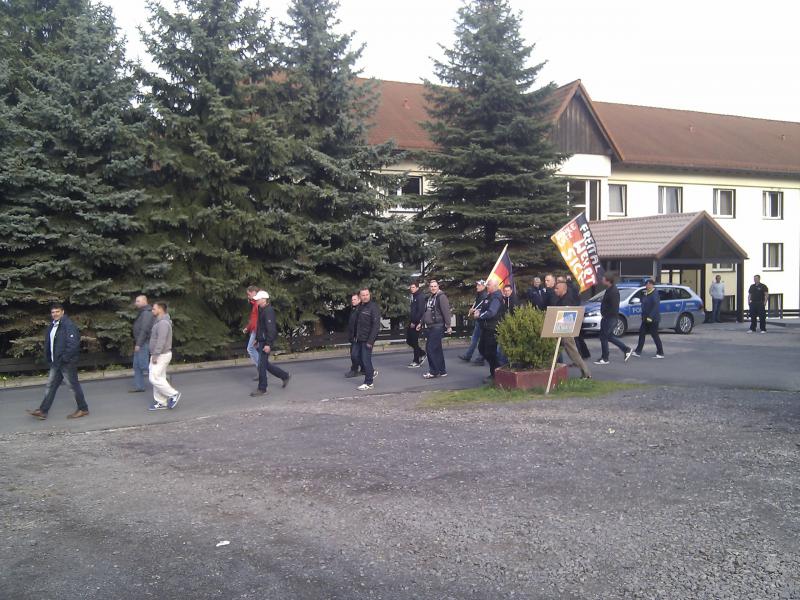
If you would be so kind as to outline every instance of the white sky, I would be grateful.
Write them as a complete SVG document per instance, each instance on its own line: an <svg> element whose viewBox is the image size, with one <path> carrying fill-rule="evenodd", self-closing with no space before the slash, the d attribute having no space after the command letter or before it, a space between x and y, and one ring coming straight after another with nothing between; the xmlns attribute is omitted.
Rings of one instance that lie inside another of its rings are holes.
<svg viewBox="0 0 800 600"><path fill-rule="evenodd" d="M732 114L800 122L800 51L797 28L800 17L800 4L794 0L660 0L512 0L512 5L523 13L523 32L528 42L535 42L534 61L548 61L541 74L540 83L553 81L560 85L580 78L593 99L597 100ZM341 0L342 29L356 31L356 41L366 43L361 65L365 75L394 80L417 82L424 77L432 77L431 56L439 56L438 43L447 44L453 37L453 20L461 0ZM150 64L136 27L145 24L145 0L104 0L114 8L121 31L128 39L128 54ZM289 0L261 0L273 16L282 20Z"/></svg>

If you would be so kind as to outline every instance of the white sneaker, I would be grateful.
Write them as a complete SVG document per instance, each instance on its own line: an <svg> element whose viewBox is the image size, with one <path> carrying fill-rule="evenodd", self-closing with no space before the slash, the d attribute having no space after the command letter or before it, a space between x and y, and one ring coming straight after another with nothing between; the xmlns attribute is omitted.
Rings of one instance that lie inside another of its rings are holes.
<svg viewBox="0 0 800 600"><path fill-rule="evenodd" d="M636 352L637 351L633 351L631 354L631 356L638 358L641 357L641 354Z"/></svg>
<svg viewBox="0 0 800 600"><path fill-rule="evenodd" d="M418 368L422 365L421 364L414 362L412 362L406 367L411 368Z"/></svg>
<svg viewBox="0 0 800 600"><path fill-rule="evenodd" d="M749 329L745 332L748 334L750 334L754 333L754 331Z"/></svg>
<svg viewBox="0 0 800 600"><path fill-rule="evenodd" d="M367 383L359 385L357 389L357 390L361 391L365 391L373 389L374 385L372 384L365 384Z"/></svg>
<svg viewBox="0 0 800 600"><path fill-rule="evenodd" d="M765 334L767 333L766 330L761 330L760 332L761 334Z"/></svg>
<svg viewBox="0 0 800 600"><path fill-rule="evenodd" d="M594 364L599 365L608 365L609 363L609 361L601 359L594 361Z"/></svg>
<svg viewBox="0 0 800 600"><path fill-rule="evenodd" d="M658 359L664 359L665 357L665 356L661 354L657 354L653 356L653 358Z"/></svg>

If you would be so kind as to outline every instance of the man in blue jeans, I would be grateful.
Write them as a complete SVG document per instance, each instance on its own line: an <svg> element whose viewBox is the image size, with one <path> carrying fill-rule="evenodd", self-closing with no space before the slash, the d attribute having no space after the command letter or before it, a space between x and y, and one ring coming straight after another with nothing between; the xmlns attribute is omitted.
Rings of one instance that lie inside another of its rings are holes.
<svg viewBox="0 0 800 600"><path fill-rule="evenodd" d="M624 360L626 363L634 351L613 334L618 318L620 302L620 296L619 291L615 284L616 276L608 271L603 278L603 283L607 288L601 302L601 320L600 337L602 357L593 363L597 365L605 365L609 364L609 343L613 344L619 348L624 354Z"/></svg>
<svg viewBox="0 0 800 600"><path fill-rule="evenodd" d="M134 349L133 358L133 374L134 378L133 387L127 390L131 393L145 392L145 382L148 378L150 357L149 350L149 342L154 318L147 297L139 294L134 301L134 305L139 312L133 324Z"/></svg>
<svg viewBox="0 0 800 600"><path fill-rule="evenodd" d="M77 406L77 410L66 417L72 419L79 418L89 415L88 407L80 384L78 380L77 365L80 348L80 334L77 328L65 314L63 304L54 302L50 312L52 320L46 332L44 341L45 357L50 366L44 397L39 408L32 411L28 411L30 415L40 420L46 419L60 384L66 379L73 392Z"/></svg>
<svg viewBox="0 0 800 600"><path fill-rule="evenodd" d="M474 353L478 348L480 340L482 329L481 321L477 319L477 309L483 302L487 295L486 288L486 284L484 280L478 280L476 283L476 295L473 305L468 314L468 317L475 319L470 345L465 353L458 357L466 362L470 362ZM475 365L484 365L484 359L479 353L477 358L474 362Z"/></svg>

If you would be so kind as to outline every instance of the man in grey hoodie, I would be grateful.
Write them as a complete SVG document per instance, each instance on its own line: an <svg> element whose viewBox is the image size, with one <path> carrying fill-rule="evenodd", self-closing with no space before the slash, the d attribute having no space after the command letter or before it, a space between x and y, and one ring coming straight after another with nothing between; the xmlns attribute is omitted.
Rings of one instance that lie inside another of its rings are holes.
<svg viewBox="0 0 800 600"><path fill-rule="evenodd" d="M154 319L151 308L145 295L140 295L135 298L134 303L138 313L133 325L134 348L133 359L133 374L134 378L133 387L127 391L134 393L145 391L145 377L148 376L150 356L149 349L149 342Z"/></svg>
<svg viewBox="0 0 800 600"><path fill-rule="evenodd" d="M172 324L168 312L167 304L163 302L155 302L152 307L152 313L155 319L151 332L149 344L149 351L151 356L149 372L149 381L153 387L154 401L148 410L174 409L181 397L181 393L173 388L167 380L166 371L172 357Z"/></svg>

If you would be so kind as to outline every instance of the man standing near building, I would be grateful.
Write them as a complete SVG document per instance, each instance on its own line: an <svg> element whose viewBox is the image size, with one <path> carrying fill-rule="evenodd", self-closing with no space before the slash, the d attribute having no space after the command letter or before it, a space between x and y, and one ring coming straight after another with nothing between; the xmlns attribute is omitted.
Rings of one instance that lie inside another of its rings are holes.
<svg viewBox="0 0 800 600"><path fill-rule="evenodd" d="M482 329L479 350L489 363L490 371L490 376L485 381L486 383L493 381L495 372L498 365L497 356L497 351L496 328L502 313L503 308L502 295L498 288L498 283L492 278L487 284L487 296L478 309L478 319L481 323Z"/></svg>
<svg viewBox="0 0 800 600"><path fill-rule="evenodd" d="M407 366L410 368L419 368L424 362L426 358L426 352L422 350L419 344L419 335L420 331L419 327L426 309L425 298L424 293L419 286L418 282L414 281L409 286L409 290L411 295L410 302L409 321L406 330L406 341L413 351L413 357L412 362Z"/></svg>
<svg viewBox="0 0 800 600"><path fill-rule="evenodd" d="M256 344L259 351L258 368L258 389L249 395L258 396L266 394L268 385L268 372L282 380L282 387L286 387L290 378L289 374L268 361L278 334L276 316L274 309L270 304L269 294L263 290L259 290L254 297L258 307L258 317L256 331Z"/></svg>
<svg viewBox="0 0 800 600"><path fill-rule="evenodd" d="M44 338L44 345L45 357L50 366L44 396L39 408L28 412L34 417L41 420L46 419L59 386L65 378L72 389L77 406L77 410L66 417L72 419L88 416L89 412L85 397L78 379L77 365L80 348L80 334L76 326L65 314L63 303L53 303L50 310L51 322L46 331Z"/></svg>
<svg viewBox="0 0 800 600"><path fill-rule="evenodd" d="M476 294L473 304L468 313L468 317L474 319L474 325L470 345L465 353L458 357L466 362L470 362L474 353L478 349L481 333L481 324L477 317L477 310L487 295L486 288L486 283L483 279L476 282ZM484 365L484 358L479 353L478 358L473 362L477 365Z"/></svg>
<svg viewBox="0 0 800 600"><path fill-rule="evenodd" d="M351 311L349 316L347 328L348 340L350 344L350 351L351 365L350 369L345 375L346 379L358 376L361 371L360 360L358 353L358 347L356 343L356 323L358 316L359 307L361 303L360 297L358 293L351 294Z"/></svg>
<svg viewBox="0 0 800 600"><path fill-rule="evenodd" d="M374 386L374 379L378 373L374 368L372 362L373 348L379 334L381 325L381 317L380 310L376 302L371 297L369 288L363 288L359 293L361 303L357 313L355 337L359 361L365 377L364 382L357 389L361 391L371 390Z"/></svg>
<svg viewBox="0 0 800 600"><path fill-rule="evenodd" d="M632 350L617 337L613 333L617 323L619 311L620 299L619 291L615 284L616 276L611 273L606 273L603 277L603 283L607 288L603 296L601 303L601 328L600 326L601 357L598 361L594 361L594 364L601 365L605 365L609 364L609 342L618 347L624 353L624 360L626 363L632 354Z"/></svg>
<svg viewBox="0 0 800 600"><path fill-rule="evenodd" d="M154 401L148 410L174 409L181 398L181 393L171 386L166 377L167 368L171 361L172 355L172 325L168 310L167 304L163 302L155 302L152 307L152 313L155 319L151 332L149 344L149 350L151 357L151 362L149 370L149 380L153 388Z"/></svg>
<svg viewBox="0 0 800 600"><path fill-rule="evenodd" d="M248 336L247 352L257 370L258 370L259 358L260 353L256 345L256 332L258 316L258 307L257 303L254 299L255 295L261 290L256 286L251 285L247 288L246 293L250 307L250 311L247 326L241 331ZM258 381L258 375L254 380Z"/></svg>
<svg viewBox="0 0 800 600"><path fill-rule="evenodd" d="M582 357L576 345L574 338L568 337L561 337L561 346L563 347L570 359L581 371L583 380L591 378L591 372ZM558 282L554 289L554 294L556 299L555 306L575 306L571 300L567 282Z"/></svg>
<svg viewBox="0 0 800 600"><path fill-rule="evenodd" d="M664 355L662 343L659 335L660 315L660 296L653 279L649 279L646 283L645 291L641 301L642 316L637 347L631 356L640 357L644 346L646 335L649 334L652 338L656 346L656 354L654 358L659 359L663 359Z"/></svg>
<svg viewBox="0 0 800 600"><path fill-rule="evenodd" d="M750 287L748 291L748 301L751 320L751 326L747 333L755 333L757 321L759 321L761 333L766 333L766 307L768 303L769 294L767 286L761 283L759 275L754 275L754 282Z"/></svg>
<svg viewBox="0 0 800 600"><path fill-rule="evenodd" d="M152 308L149 304L146 295L140 295L135 298L134 303L138 313L133 325L134 348L133 359L133 367L134 383L129 393L145 392L145 377L148 377L150 356L149 351L149 343L153 322Z"/></svg>
<svg viewBox="0 0 800 600"><path fill-rule="evenodd" d="M712 306L711 323L721 323L720 315L720 311L725 295L725 288L720 275L715 275L715 281L710 285L709 292L712 299Z"/></svg>
<svg viewBox="0 0 800 600"><path fill-rule="evenodd" d="M444 332L452 333L451 322L451 312L448 297L440 289L437 280L430 280L429 285L430 293L426 302L426 309L422 320L427 332L426 352L428 357L429 371L422 376L427 379L439 377L446 377L447 373L442 344Z"/></svg>
<svg viewBox="0 0 800 600"><path fill-rule="evenodd" d="M555 304L555 298L554 287L556 282L555 277L549 273L545 275L544 280L545 287L542 291L542 310L546 310L547 307Z"/></svg>

